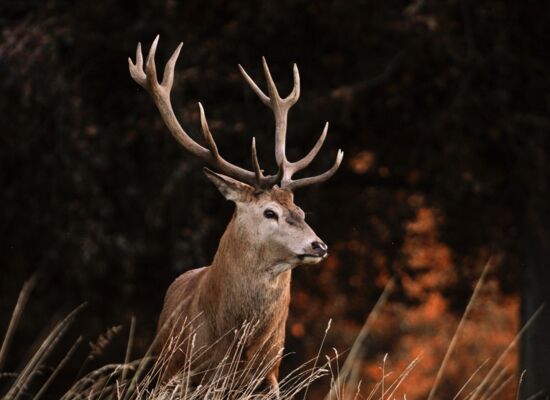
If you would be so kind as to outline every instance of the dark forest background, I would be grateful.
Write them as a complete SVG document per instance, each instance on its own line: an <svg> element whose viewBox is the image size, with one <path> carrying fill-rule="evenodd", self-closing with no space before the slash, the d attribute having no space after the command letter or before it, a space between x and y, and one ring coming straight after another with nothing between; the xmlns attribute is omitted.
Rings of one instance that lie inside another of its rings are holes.
<svg viewBox="0 0 550 400"><path fill-rule="evenodd" d="M331 248L331 257L320 267L295 270L286 351L296 353L283 363L283 374L316 353L329 318L333 318L327 346L346 351L391 275L397 286L370 339L362 371L366 388L377 379L379 361L387 352L396 369L422 352L421 366L404 387L410 399L425 396L483 266L492 255L489 283L442 387L442 398L455 392L485 358L496 356L539 305L550 299L550 199L549 195L550 115L550 3L543 1L436 0L344 1L110 1L76 2L52 0L46 1L3 1L0 8L0 332L4 331L23 282L36 273L38 281L9 358L9 369L15 370L34 344L62 315L83 302L88 302L71 334L82 334L91 342L111 326L123 325L123 331L96 364L123 359L126 330L132 315L137 319L136 355L142 354L152 338L165 289L180 272L209 263L233 209L203 177L200 162L182 150L168 133L148 95L129 78L127 60L140 40L147 50L156 33L161 35L156 64L161 66L181 40L185 44L177 66L173 94L174 107L183 125L200 138L197 101L204 103L210 124L222 153L231 161L250 169L250 140L256 136L263 166L273 172L273 116L241 80L236 65L240 63L262 84L260 57L265 55L282 93L291 89L291 63L299 64L303 96L290 113L288 155L293 160L308 151L327 120L331 122L328 138L311 172L329 167L339 147L345 151L344 163L331 182L297 192L296 201L308 214L308 222ZM550 383L550 313L547 308L523 338L519 352L510 356L511 373L529 368L522 387L527 397ZM87 352L84 346L57 384L60 388L73 378ZM513 384L506 395L515 399Z"/></svg>

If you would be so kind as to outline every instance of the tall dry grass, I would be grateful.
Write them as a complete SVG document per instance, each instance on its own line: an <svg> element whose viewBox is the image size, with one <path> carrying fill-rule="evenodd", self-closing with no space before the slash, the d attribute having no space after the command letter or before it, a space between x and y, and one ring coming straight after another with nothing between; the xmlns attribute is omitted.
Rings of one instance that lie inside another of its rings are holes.
<svg viewBox="0 0 550 400"><path fill-rule="evenodd" d="M242 357L248 339L258 326L249 321L235 331L225 333L233 338L221 362L207 370L195 370L190 367L210 349L196 347L192 321L183 322L181 332L173 332L174 339L162 351L158 358L151 357L150 350L142 358L131 360L135 331L135 319L131 321L125 356L123 362L105 365L80 376L62 396L62 400L135 400L164 400L233 399L238 400L261 399L307 399L311 383L324 379L330 380L330 388L324 400L368 399L393 400L398 389L421 359L421 355L412 360L404 369L395 374L387 369L388 354L382 360L380 381L368 383L372 386L366 390L361 379L359 366L364 353L370 330L379 312L385 305L394 286L390 281L374 307L341 365L342 355L335 349L325 350L323 346L331 325L329 320L317 356L281 378L278 392L263 387L264 376L284 355L281 348L275 359L266 359L264 355L270 353L261 348L250 363L242 363ZM44 373L50 355L59 345L64 335L75 320L83 306L78 307L57 323L30 358L17 372L5 371L4 366L14 336L35 282L32 278L22 288L0 348L0 383L5 383L5 388L0 387L0 394L6 400L51 398L48 393L52 383L60 374L82 340L78 338L48 375ZM490 367L488 360L477 369L454 396L453 400L495 400L515 377L502 364L505 357L543 308L541 307L518 333L514 339ZM438 389L448 363L451 362L457 339L481 288L484 283L490 261L482 273L435 377L427 400L438 399ZM188 361L180 373L163 384L160 378L167 366L165 360L177 352L184 352ZM112 328L99 338L83 365L81 373L90 357L95 357L119 329Z"/></svg>

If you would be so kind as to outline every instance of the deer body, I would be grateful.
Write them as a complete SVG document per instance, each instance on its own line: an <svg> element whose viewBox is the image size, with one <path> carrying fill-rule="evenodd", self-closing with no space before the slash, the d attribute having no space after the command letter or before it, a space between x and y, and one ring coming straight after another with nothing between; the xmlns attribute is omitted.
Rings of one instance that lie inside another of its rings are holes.
<svg viewBox="0 0 550 400"><path fill-rule="evenodd" d="M267 96L239 65L243 77L262 102L273 110L275 121L275 156L279 169L277 174L265 176L259 165L254 138L252 142L252 157L253 171L248 171L230 163L221 157L207 123L203 108L199 103L202 131L208 148L204 148L190 137L178 122L171 105L170 96L174 75L174 67L181 48L180 44L166 65L162 82L158 83L154 58L158 40L158 36L151 47L144 67L140 43L137 48L135 65L129 58L129 67L132 78L150 93L166 125L181 145L223 174L205 169L205 173L227 200L235 203L235 212L221 239L216 253L210 266L188 271L176 279L167 291L154 344L158 355L165 365L161 380L166 381L185 368L200 372L215 369L223 360L234 339L230 333L246 322L254 326L246 337L240 361L249 369L253 371L260 352L262 360L273 360L263 377L273 393L278 396L278 373L290 298L291 270L299 265L319 263L327 254L327 247L307 224L302 210L294 204L293 193L298 188L327 180L337 171L344 154L340 150L333 166L321 175L292 180L293 174L307 167L316 156L327 134L328 123L311 151L300 160L291 163L286 159L285 149L288 111L300 97L299 71L294 64L294 88L287 98L280 98L264 58L263 66L268 86ZM192 351L200 352L200 356L193 358ZM206 373L198 375L201 380Z"/></svg>
<svg viewBox="0 0 550 400"><path fill-rule="evenodd" d="M263 350L268 352L267 359L274 359L278 357L278 351L284 346L285 328L290 298L291 273L290 269L276 276L272 276L269 270L272 265L259 257L257 253L247 252L243 242L239 241L235 234L235 227L232 220L223 236L212 265L187 272L178 277L168 289L163 309L159 320L157 342L160 347L164 347L169 339L169 332L178 330L172 325L180 323L182 314L192 319L196 335L196 348L203 348L219 340L218 344L199 360L201 365L218 365L222 360L233 339L232 335L226 334L248 322L256 323L262 328L254 339L245 346L245 358L253 359L258 347L265 343L269 343ZM179 356L171 359L165 375L171 378L185 363L185 353L180 351ZM268 381L277 384L278 362L266 377ZM174 322L170 321L171 316Z"/></svg>
<svg viewBox="0 0 550 400"><path fill-rule="evenodd" d="M209 175L219 189L237 203L235 214L222 237L212 265L184 273L169 287L159 322L156 341L159 348L165 348L174 334L184 325L183 316L192 321L184 332L179 335L179 345L185 349L171 356L165 375L166 379L172 376L185 364L187 351L183 342L189 343L189 332L195 332L195 346L200 349L216 343L194 366L198 370L220 363L234 338L226 334L248 322L255 324L255 328L244 347L244 362L258 359L258 350L263 353L261 359L276 360L271 371L266 375L266 381L276 390L279 363L278 355L284 344L285 326L290 298L291 269L306 262L316 263L326 255L326 248L312 248L321 241L305 222L303 212L293 203L291 192L276 188L260 194L254 194L254 189L225 177ZM277 219L264 217L266 210L273 212ZM310 260L304 259L303 255L310 255ZM254 366L246 365L249 369L254 370Z"/></svg>

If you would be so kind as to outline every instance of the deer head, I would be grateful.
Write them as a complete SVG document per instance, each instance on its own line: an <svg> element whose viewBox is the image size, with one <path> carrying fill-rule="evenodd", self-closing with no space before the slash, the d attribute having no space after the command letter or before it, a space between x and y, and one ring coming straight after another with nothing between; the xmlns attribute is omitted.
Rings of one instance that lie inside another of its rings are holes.
<svg viewBox="0 0 550 400"><path fill-rule="evenodd" d="M327 247L307 224L304 219L304 212L294 204L292 192L276 187L268 190L260 191L249 185L235 180L229 177L206 170L209 178L226 198L236 203L236 210L229 229L232 237L238 238L239 244L239 251L244 251L258 255L262 262L252 263L258 268L266 268L268 272L276 275L299 264L315 264L322 260L327 254ZM230 247L236 247L233 242Z"/></svg>
<svg viewBox="0 0 550 400"><path fill-rule="evenodd" d="M297 65L293 65L294 84L291 92L287 98L280 97L265 60L262 58L263 68L267 83L267 96L255 83L239 64L239 69L244 79L264 104L272 109L275 120L275 156L279 171L272 175L265 175L259 164L254 137L252 141L252 171L244 169L228 162L220 154L209 128L202 105L198 103L202 132L207 146L206 148L194 141L181 126L176 117L171 104L170 94L173 83L175 65L183 43L179 45L166 64L164 71L162 82L158 82L155 61L155 54L159 38L157 35L150 49L144 66L141 44L138 44L135 63L129 58L129 68L132 78L141 86L149 92L170 132L183 147L213 168L216 172L205 168L205 173L225 197L236 204L236 211L230 226L239 239L253 245L254 250L278 269L285 270L296 265L306 263L318 263L327 255L327 247L305 222L303 211L293 203L293 193L296 189L325 181L331 177L339 167L343 157L343 151L339 150L333 166L323 174L294 180L292 175L308 166L318 153L327 135L328 125L327 122L319 138L309 153L301 159L295 162L288 161L285 152L288 110L298 101L300 94L300 80Z"/></svg>

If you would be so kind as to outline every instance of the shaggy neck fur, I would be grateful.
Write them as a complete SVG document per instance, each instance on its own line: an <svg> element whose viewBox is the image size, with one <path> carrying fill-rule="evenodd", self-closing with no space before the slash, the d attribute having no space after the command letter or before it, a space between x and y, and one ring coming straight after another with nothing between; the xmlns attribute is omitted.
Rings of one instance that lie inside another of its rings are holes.
<svg viewBox="0 0 550 400"><path fill-rule="evenodd" d="M259 246L251 240L247 231L238 227L235 213L221 239L217 252L205 278L205 285L207 289L201 293L205 298L205 306L216 318L216 330L221 333L225 330L232 329L246 321L264 323L277 318L280 313L286 315L290 295L291 265L277 274L273 272L282 262L274 258L267 245Z"/></svg>

